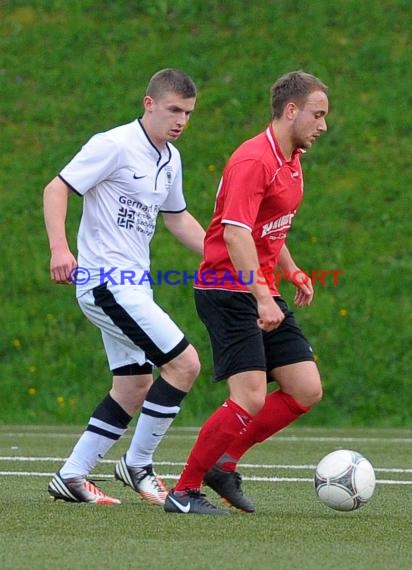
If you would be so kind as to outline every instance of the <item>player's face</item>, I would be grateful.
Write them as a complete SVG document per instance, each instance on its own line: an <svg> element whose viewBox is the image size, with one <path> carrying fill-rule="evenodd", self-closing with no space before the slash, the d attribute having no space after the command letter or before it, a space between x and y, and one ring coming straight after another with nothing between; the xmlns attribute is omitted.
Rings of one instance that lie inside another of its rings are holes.
<svg viewBox="0 0 412 570"><path fill-rule="evenodd" d="M154 143L161 146L167 141L174 141L179 138L188 122L191 115L195 107L196 98L184 98L172 92L168 92L161 98L156 99L146 96L144 100L145 108L145 115L148 119L146 126L150 137Z"/></svg>
<svg viewBox="0 0 412 570"><path fill-rule="evenodd" d="M327 126L325 118L328 112L328 97L323 91L314 91L308 97L302 108L296 107L297 111L294 120L292 131L292 137L295 148L299 148L309 149L313 143L321 134L327 130Z"/></svg>

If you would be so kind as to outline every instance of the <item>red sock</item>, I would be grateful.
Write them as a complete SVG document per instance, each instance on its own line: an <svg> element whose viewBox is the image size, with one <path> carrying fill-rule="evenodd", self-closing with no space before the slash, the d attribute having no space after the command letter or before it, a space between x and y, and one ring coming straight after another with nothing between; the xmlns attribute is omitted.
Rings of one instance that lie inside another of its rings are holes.
<svg viewBox="0 0 412 570"><path fill-rule="evenodd" d="M182 491L186 489L200 489L205 474L215 463L225 450L229 441L238 435L241 430L249 423L252 417L249 413L228 398L224 403L215 413L210 416L201 429L177 484L173 488L178 491Z"/></svg>
<svg viewBox="0 0 412 570"><path fill-rule="evenodd" d="M267 395L264 406L248 425L228 447L217 463L222 470L232 471L236 469L236 464L248 449L256 443L263 441L280 430L284 428L310 409L301 405L291 396L279 390Z"/></svg>

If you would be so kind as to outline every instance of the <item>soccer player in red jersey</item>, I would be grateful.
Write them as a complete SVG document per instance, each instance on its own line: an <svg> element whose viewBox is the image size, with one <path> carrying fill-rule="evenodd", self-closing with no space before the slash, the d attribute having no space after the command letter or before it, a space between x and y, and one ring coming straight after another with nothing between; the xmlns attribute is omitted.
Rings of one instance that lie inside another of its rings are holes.
<svg viewBox="0 0 412 570"><path fill-rule="evenodd" d="M295 303L297 307L309 306L313 297L312 283L297 266L286 245L286 237L303 196L303 182L300 157L327 128L328 99L326 86L318 78L302 71L293 71L276 80L271 90L272 119L265 131L245 142L232 154L224 170L217 194L215 209L205 240L204 257L199 269L195 292L197 312L208 330L212 346L216 381L227 380L230 397L205 421L177 484L169 493L164 506L166 512L214 514L212 509L200 508L200 502L209 503L199 490L203 480L231 505L246 512L254 512L255 506L242 490L240 474L236 472L236 464L250 447L276 433L310 410L322 398L322 385L311 347L284 300L280 296L274 274L283 271L286 276L302 276L301 282L293 277L296 288ZM267 394L267 381L275 381L279 389Z"/></svg>

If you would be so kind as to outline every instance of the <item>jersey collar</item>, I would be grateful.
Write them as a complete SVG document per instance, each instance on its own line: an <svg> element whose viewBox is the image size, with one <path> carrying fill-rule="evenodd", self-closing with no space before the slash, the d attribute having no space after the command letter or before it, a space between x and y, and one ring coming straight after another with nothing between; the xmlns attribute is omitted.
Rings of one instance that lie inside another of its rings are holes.
<svg viewBox="0 0 412 570"><path fill-rule="evenodd" d="M270 123L267 128L265 132L267 138L274 154L280 166L288 162L292 163L302 154L306 152L304 149L300 148L295 149L293 153L290 161L287 161L281 149L279 144L273 131L272 124Z"/></svg>
<svg viewBox="0 0 412 570"><path fill-rule="evenodd" d="M170 147L168 142L165 143L164 153L161 153L155 145L150 138L141 121L142 117L137 117L136 122L139 129L140 126L140 132L137 132L139 136L143 135L146 140L148 147L152 149L156 153L157 159L157 163L159 163L161 159L165 156L170 160L171 152Z"/></svg>

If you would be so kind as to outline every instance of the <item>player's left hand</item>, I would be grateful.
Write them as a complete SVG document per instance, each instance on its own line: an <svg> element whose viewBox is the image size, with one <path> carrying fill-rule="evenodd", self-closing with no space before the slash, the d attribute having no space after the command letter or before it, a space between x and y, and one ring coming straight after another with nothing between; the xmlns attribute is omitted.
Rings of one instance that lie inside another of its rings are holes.
<svg viewBox="0 0 412 570"><path fill-rule="evenodd" d="M296 288L296 291L294 301L295 305L300 308L310 305L313 299L314 293L313 286L311 280L307 275L302 272L302 275L298 275L296 280L295 278L293 282ZM304 274L306 276L304 279Z"/></svg>

